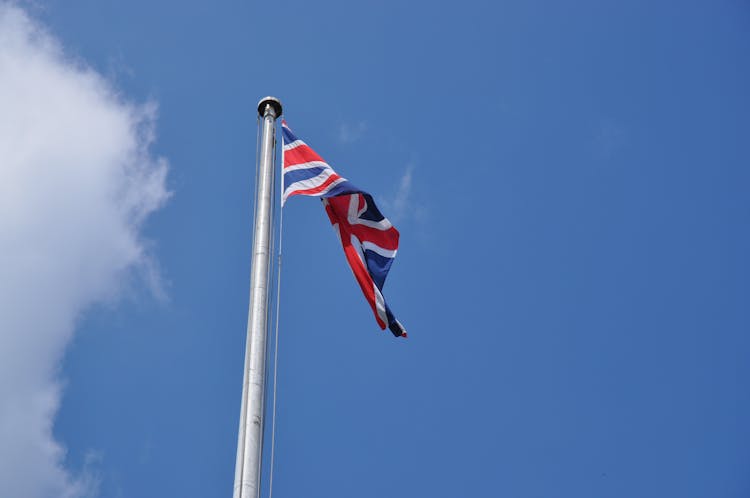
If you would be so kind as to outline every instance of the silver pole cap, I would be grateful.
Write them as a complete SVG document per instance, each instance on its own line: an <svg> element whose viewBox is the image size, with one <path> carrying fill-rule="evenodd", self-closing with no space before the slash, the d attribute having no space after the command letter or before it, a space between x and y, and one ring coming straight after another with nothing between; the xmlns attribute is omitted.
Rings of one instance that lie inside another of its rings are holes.
<svg viewBox="0 0 750 498"><path fill-rule="evenodd" d="M282 105L279 99L271 96L264 97L266 98L261 99L258 105L258 112L260 117L262 118L265 116L266 108L269 104L274 111L276 119L282 115Z"/></svg>

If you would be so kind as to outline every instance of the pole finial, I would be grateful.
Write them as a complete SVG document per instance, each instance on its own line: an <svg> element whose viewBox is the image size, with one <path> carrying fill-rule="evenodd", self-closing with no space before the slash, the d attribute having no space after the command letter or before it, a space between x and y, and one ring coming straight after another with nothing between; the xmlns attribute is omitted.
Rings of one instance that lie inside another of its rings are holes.
<svg viewBox="0 0 750 498"><path fill-rule="evenodd" d="M282 113L282 105L279 99L271 96L267 96L260 100L258 107L258 112L260 117L263 118L266 113L266 107L270 105L275 114L275 118L281 117Z"/></svg>

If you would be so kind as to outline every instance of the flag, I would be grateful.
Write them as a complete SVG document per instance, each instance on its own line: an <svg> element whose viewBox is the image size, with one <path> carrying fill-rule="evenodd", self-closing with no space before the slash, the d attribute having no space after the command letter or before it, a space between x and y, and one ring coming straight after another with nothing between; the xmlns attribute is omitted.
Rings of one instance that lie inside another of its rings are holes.
<svg viewBox="0 0 750 498"><path fill-rule="evenodd" d="M287 125L286 121L282 121L283 148L282 157L282 206L290 196L301 195L320 197L333 227L339 238L349 265L369 304L381 329L389 328L394 335L406 337L406 331L394 316L384 299L382 292L385 281L398 249L399 233L389 220L382 215L369 194L359 189L346 179L337 174L326 162L305 143L294 135Z"/></svg>

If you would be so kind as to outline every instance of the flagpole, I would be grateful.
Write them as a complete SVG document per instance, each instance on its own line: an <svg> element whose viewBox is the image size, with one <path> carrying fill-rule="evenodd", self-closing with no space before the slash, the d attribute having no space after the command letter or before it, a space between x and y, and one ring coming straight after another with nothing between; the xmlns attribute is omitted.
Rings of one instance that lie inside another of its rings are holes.
<svg viewBox="0 0 750 498"><path fill-rule="evenodd" d="M282 112L281 102L273 97L266 97L258 104L258 113L262 120L262 131L260 161L257 183L251 270L250 296L242 397L233 498L258 498L260 489L265 381L265 370L268 305L271 228L271 213L274 201L273 183L274 167L275 122Z"/></svg>

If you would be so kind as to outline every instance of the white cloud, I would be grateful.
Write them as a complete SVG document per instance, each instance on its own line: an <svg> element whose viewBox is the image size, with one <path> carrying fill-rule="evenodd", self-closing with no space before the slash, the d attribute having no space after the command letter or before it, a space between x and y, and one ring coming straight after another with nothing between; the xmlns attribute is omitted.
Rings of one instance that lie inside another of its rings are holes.
<svg viewBox="0 0 750 498"><path fill-rule="evenodd" d="M358 140L363 136L367 129L367 125L363 120L355 124L343 123L339 128L338 138L340 142L346 144L354 142Z"/></svg>
<svg viewBox="0 0 750 498"><path fill-rule="evenodd" d="M414 168L412 164L408 164L400 179L395 194L391 197L386 197L382 199L382 204L385 216L395 223L396 222L411 218L416 221L420 221L424 218L425 212L423 206L413 200L412 187L413 172Z"/></svg>
<svg viewBox="0 0 750 498"><path fill-rule="evenodd" d="M396 194L392 202L392 206L397 216L403 216L407 208L412 186L412 180L413 168L409 165L400 181Z"/></svg>
<svg viewBox="0 0 750 498"><path fill-rule="evenodd" d="M612 119L607 118L600 121L595 136L595 143L596 151L600 158L610 159L616 156L626 146L627 140L627 135L625 130L621 124Z"/></svg>
<svg viewBox="0 0 750 498"><path fill-rule="evenodd" d="M66 471L64 446L53 439L52 428L61 398L60 362L73 333L77 317L91 304L116 297L124 276L132 268L143 267L148 275L151 267L138 231L145 219L169 197L165 189L166 161L152 158L147 148L153 139L154 107L129 105L98 73L65 55L57 41L15 5L0 2L0 497L71 498L95 494L96 483L89 466L78 476Z"/></svg>

